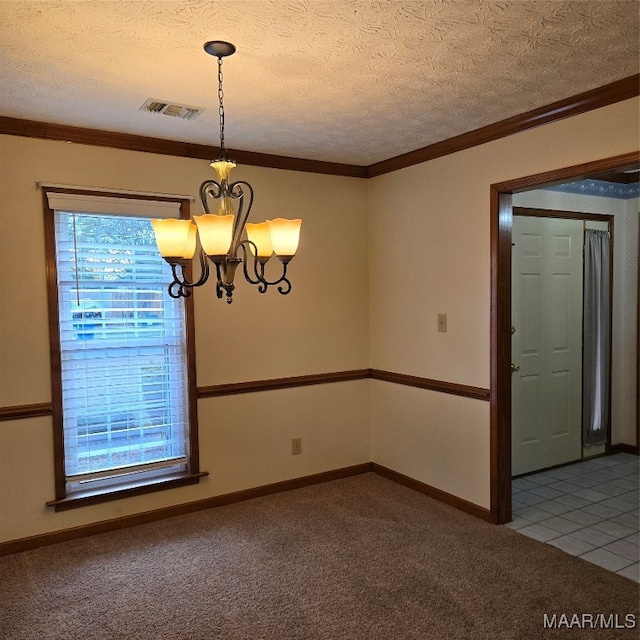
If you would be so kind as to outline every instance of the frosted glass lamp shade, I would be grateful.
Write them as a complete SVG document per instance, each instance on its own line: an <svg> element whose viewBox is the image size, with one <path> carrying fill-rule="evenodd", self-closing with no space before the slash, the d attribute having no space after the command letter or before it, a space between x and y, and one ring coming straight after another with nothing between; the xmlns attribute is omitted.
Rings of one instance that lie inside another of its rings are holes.
<svg viewBox="0 0 640 640"><path fill-rule="evenodd" d="M298 247L300 231L302 220L298 219L290 220L279 218L268 221L269 229L273 245L274 252L279 256L294 256Z"/></svg>
<svg viewBox="0 0 640 640"><path fill-rule="evenodd" d="M212 214L206 214L199 216L194 216L198 229L201 244L205 253L210 256L222 256L227 254L231 245L234 219L234 215L225 215L221 216Z"/></svg>
<svg viewBox="0 0 640 640"><path fill-rule="evenodd" d="M247 238L257 246L257 253L258 257L270 257L273 252L273 247L268 222L263 222L259 223L246 223ZM251 251L255 256L255 251L253 245L249 245Z"/></svg>
<svg viewBox="0 0 640 640"><path fill-rule="evenodd" d="M190 259L194 256L196 248L197 240L197 228L196 224L191 221L189 221L188 233L184 248L182 257L186 259Z"/></svg>
<svg viewBox="0 0 640 640"><path fill-rule="evenodd" d="M155 219L151 220L155 235L156 243L160 254L164 257L191 259L195 252L197 235L196 232L196 226L189 220L181 220L173 218L167 219Z"/></svg>

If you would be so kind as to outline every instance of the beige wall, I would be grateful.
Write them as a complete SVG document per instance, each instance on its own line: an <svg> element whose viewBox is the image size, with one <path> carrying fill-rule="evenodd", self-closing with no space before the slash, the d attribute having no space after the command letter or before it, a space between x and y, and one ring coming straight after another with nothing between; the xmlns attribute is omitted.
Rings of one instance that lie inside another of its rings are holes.
<svg viewBox="0 0 640 640"><path fill-rule="evenodd" d="M262 296L240 277L232 306L216 298L212 283L195 292L197 373L198 386L368 368L368 309L366 181L355 179L239 166L234 177L251 181L256 193L254 220L283 216L304 218L298 257L289 265L294 290L284 298L273 290ZM51 419L39 418L0 422L0 541L61 529L369 461L369 385L367 380L200 400L201 468L212 474L198 485L57 513L43 504L54 497ZM0 273L21 285L7 288L0 309L0 407L45 402L51 400L43 230L42 198L35 181L196 196L201 181L215 176L205 161L0 135ZM291 457L291 437L303 438L303 455Z"/></svg>
<svg viewBox="0 0 640 640"><path fill-rule="evenodd" d="M379 369L488 388L490 368L490 222L489 200L491 184L638 150L638 99L633 99L375 178L368 183L371 367ZM397 385L388 385L383 402L372 386L371 434L373 461L488 508L489 504L489 403L420 391L409 394ZM448 313L448 333L438 333L436 320L438 313ZM477 405L473 413L468 410L469 402Z"/></svg>
<svg viewBox="0 0 640 640"><path fill-rule="evenodd" d="M371 399L371 415L372 419L371 440L372 461L488 509L489 481L489 443L486 414L489 403L443 393L372 380Z"/></svg>
<svg viewBox="0 0 640 640"><path fill-rule="evenodd" d="M371 367L481 387L489 387L489 184L500 181L638 150L638 100L631 100L367 181L249 167L236 169L236 177L249 180L256 190L255 219L297 214L304 219L299 255L290 267L294 290L287 299L272 293L261 296L241 281L232 307L215 299L210 285L195 293L198 385L203 385ZM198 499L371 460L487 508L489 504L489 404L484 402L377 381L358 381L202 400L200 404L201 466L212 474L199 485L58 513L43 505L54 493L50 418L0 422L0 542ZM211 172L204 161L5 136L0 136L0 273L22 282L0 306L0 407L50 401L49 364L41 196L34 181L193 195ZM303 456L290 456L290 438L303 437ZM448 313L448 333L436 333L436 314Z"/></svg>
<svg viewBox="0 0 640 640"><path fill-rule="evenodd" d="M370 461L369 440L369 401L367 380L356 381L203 400L199 403L200 417L200 466L211 474L199 484L57 513L44 504L54 496L51 420L46 417L0 422L0 542L128 515L362 463ZM303 455L291 456L292 437L302 437Z"/></svg>

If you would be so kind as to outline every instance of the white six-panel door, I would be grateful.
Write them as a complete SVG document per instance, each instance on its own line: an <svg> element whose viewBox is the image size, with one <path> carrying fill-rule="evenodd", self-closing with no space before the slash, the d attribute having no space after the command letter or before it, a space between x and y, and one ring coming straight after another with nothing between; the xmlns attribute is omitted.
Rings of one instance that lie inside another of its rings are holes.
<svg viewBox="0 0 640 640"><path fill-rule="evenodd" d="M512 323L515 330L512 336L512 362L517 369L512 375L512 474L517 475L580 459L581 455L582 335L583 257L583 222L579 220L513 216L512 276Z"/></svg>

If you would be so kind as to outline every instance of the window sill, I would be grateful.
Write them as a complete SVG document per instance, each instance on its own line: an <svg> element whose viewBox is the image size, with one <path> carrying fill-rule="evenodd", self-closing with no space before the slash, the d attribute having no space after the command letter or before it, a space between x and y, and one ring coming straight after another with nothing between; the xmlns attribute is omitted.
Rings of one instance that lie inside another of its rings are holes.
<svg viewBox="0 0 640 640"><path fill-rule="evenodd" d="M63 498L46 502L46 506L52 506L57 512L105 502L189 485L198 484L201 478L208 476L208 472L186 473L176 473L160 478L155 478L144 481L133 481L114 487L92 489L70 492Z"/></svg>

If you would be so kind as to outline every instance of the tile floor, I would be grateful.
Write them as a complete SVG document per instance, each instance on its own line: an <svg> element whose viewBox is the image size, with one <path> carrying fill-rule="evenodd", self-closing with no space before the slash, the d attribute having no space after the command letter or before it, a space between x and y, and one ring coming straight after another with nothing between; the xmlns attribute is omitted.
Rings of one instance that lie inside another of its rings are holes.
<svg viewBox="0 0 640 640"><path fill-rule="evenodd" d="M630 454L622 453L582 461L514 479L513 484L513 521L505 526L636 581L640 583L639 546L639 457Z"/></svg>

